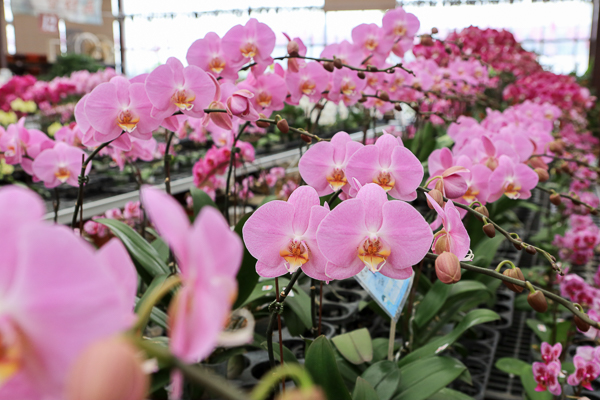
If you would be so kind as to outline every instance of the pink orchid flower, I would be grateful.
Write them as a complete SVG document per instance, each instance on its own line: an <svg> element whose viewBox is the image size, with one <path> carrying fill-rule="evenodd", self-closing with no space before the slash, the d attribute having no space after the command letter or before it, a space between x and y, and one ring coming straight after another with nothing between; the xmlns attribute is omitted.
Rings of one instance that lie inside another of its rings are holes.
<svg viewBox="0 0 600 400"><path fill-rule="evenodd" d="M3 228L0 240L0 250L3 255L0 265L0 295L3 305L0 314L0 330L2 341L0 398L38 400L63 398L67 374L76 359L86 347L95 341L118 333L130 327L134 320L133 310L136 287L136 271L123 245L116 240L97 251L66 227L42 223L45 207L41 199L30 190L11 186L0 189L0 224Z"/></svg>
<svg viewBox="0 0 600 400"><path fill-rule="evenodd" d="M82 145L83 133L77 124L74 122L69 125L64 126L57 131L54 136L55 140L64 142L72 146L78 147Z"/></svg>
<svg viewBox="0 0 600 400"><path fill-rule="evenodd" d="M257 63L255 71L258 74L262 73L266 67L273 63L273 59L270 55L274 49L276 41L276 35L268 25L259 22L254 18L250 18L245 26L239 25L234 26L227 32L221 40L221 47L226 55L231 57L234 66L238 67L248 62L252 59Z"/></svg>
<svg viewBox="0 0 600 400"><path fill-rule="evenodd" d="M76 147L71 146L63 142L59 142L52 149L48 149L39 154L33 162L32 167L33 171L38 178L43 181L46 187L51 188L57 187L62 183L66 183L72 186L78 187L78 177L81 172L82 160L86 155L84 151ZM91 163L89 163L86 172L87 174L91 168Z"/></svg>
<svg viewBox="0 0 600 400"><path fill-rule="evenodd" d="M153 105L152 116L161 120L172 115L177 111L195 118L200 118L204 116L204 108L208 106L216 93L215 81L203 70L197 66L191 65L184 68L183 64L177 58L169 57L165 64L157 67L146 77L145 87L148 98Z"/></svg>
<svg viewBox="0 0 600 400"><path fill-rule="evenodd" d="M317 102L321 97L323 92L327 87L329 80L329 74L318 62L310 62L296 73L292 73L288 72L285 77L286 84L291 96L291 98L287 100L288 103L297 105L302 97L306 94L311 102Z"/></svg>
<svg viewBox="0 0 600 400"><path fill-rule="evenodd" d="M288 54L292 55L296 55L305 56L307 52L307 49L302 40L298 37L291 39L289 35L284 32L283 35L288 39L287 50ZM306 61L302 59L298 58L289 58L287 61L288 67L288 71L295 73L299 72L299 70L305 67Z"/></svg>
<svg viewBox="0 0 600 400"><path fill-rule="evenodd" d="M309 186L302 186L293 191L287 202L281 201L272 201L265 204L255 211L245 224L243 230L243 238L249 252L257 259L256 270L259 275L265 277L275 277L294 272L300 267L305 274L313 278L326 281L330 280L325 273L327 260L321 253L317 244L316 237L317 228L329 211L328 207L320 206L319 197L315 189Z"/></svg>
<svg viewBox="0 0 600 400"><path fill-rule="evenodd" d="M29 131L24 126L25 118L21 118L17 124L10 124L0 137L0 148L4 153L5 162L10 165L15 165L20 164L27 151L27 145L30 138Z"/></svg>
<svg viewBox="0 0 600 400"><path fill-rule="evenodd" d="M134 137L147 140L152 136L152 132L160 125L161 121L151 116L152 104L148 98L144 85L140 83L131 83L124 77L118 76L113 78L108 82L100 84L91 92L87 98L82 98L80 102L84 101L84 110L87 121L94 130L94 140L103 143L117 139L123 132ZM83 121L77 121L81 126Z"/></svg>
<svg viewBox="0 0 600 400"><path fill-rule="evenodd" d="M250 73L245 81L241 82L238 86L239 89L246 89L255 95L251 100L256 110L268 116L274 111L284 108L284 101L288 93L287 87L283 78L276 74L270 74L255 76L254 73Z"/></svg>
<svg viewBox="0 0 600 400"><path fill-rule="evenodd" d="M331 44L327 46L323 50L320 55L321 58L333 59L334 57L339 59L345 64L355 66L359 66L363 58L361 49L357 46L353 44L346 40L341 41L343 42Z"/></svg>
<svg viewBox="0 0 600 400"><path fill-rule="evenodd" d="M423 168L420 162L412 152L404 147L400 139L389 134L385 134L377 139L375 145L369 145L359 149L351 158L346 169L348 177L356 178L360 184L375 183L381 187L392 197L401 200L410 201L416 199L416 189L420 184L423 178Z"/></svg>
<svg viewBox="0 0 600 400"><path fill-rule="evenodd" d="M403 38L413 38L419 30L420 24L419 20L414 14L408 13L400 7L387 11L382 20L382 24L385 35L392 37L396 41L400 40ZM401 54L395 54L402 58L403 53Z"/></svg>
<svg viewBox="0 0 600 400"><path fill-rule="evenodd" d="M465 156L458 156L455 164L463 166L470 171L470 176L467 176L465 180L467 184L467 190L461 197L454 199L462 204L469 205L475 201L485 204L487 201L489 193L489 178L492 172L490 169L480 164L473 164L469 158ZM465 217L462 211L467 212L461 209L461 215Z"/></svg>
<svg viewBox="0 0 600 400"><path fill-rule="evenodd" d="M590 383L597 379L600 375L600 364L595 361L587 361L582 357L576 355L573 360L576 369L574 373L569 376L567 380L568 384L574 386L581 386L589 390L594 390Z"/></svg>
<svg viewBox="0 0 600 400"><path fill-rule="evenodd" d="M357 77L357 72L346 68L336 69L333 73L331 88L327 96L332 101L336 103L342 101L346 106L350 106L356 103L362 96L361 91L365 88L366 82Z"/></svg>
<svg viewBox="0 0 600 400"><path fill-rule="evenodd" d="M433 244L431 248L434 253L441 254L445 251L452 253L461 261L470 261L474 258L471 252L469 255L470 243L470 238L466 229L462 221L460 213L452 201L446 202L443 210L439 205L429 194L425 195L441 219L443 228L435 234Z"/></svg>
<svg viewBox="0 0 600 400"><path fill-rule="evenodd" d="M537 174L529 166L520 163L515 165L514 161L510 158L504 155L500 157L498 167L494 170L490 176L489 185L490 194L488 200L490 202L496 201L504 194L511 199L528 199L531 195L531 190L537 185L539 178Z"/></svg>
<svg viewBox="0 0 600 400"><path fill-rule="evenodd" d="M364 56L372 55L372 58L367 62L372 65L379 66L384 63L394 43L394 41L392 37L386 35L383 29L375 24L361 24L352 29L352 39L354 44L363 51Z"/></svg>
<svg viewBox="0 0 600 400"><path fill-rule="evenodd" d="M330 263L326 269L326 275L334 279L344 279L355 275L366 267L373 272L380 271L383 275L396 279L406 279L412 275L412 266L423 259L430 247L433 237L431 229L419 212L410 205L401 201L388 201L386 192L378 185L369 183L359 190L356 198L346 200L334 208L323 220L317 231L317 242L321 251ZM404 221L400 225L397 221Z"/></svg>
<svg viewBox="0 0 600 400"><path fill-rule="evenodd" d="M561 372L561 365L557 362L552 362L547 365L541 362L534 362L532 366L534 378L537 384L535 391L542 392L547 390L554 395L560 395L562 391L562 387L558 381L558 377Z"/></svg>
<svg viewBox="0 0 600 400"><path fill-rule="evenodd" d="M219 336L228 318L237 293L236 277L243 256L243 247L240 239L229 227L224 219L217 210L211 207L204 207L192 226L183 208L170 196L155 188L145 186L142 190L142 203L150 219L159 233L171 247L176 258L181 274L182 286L175 296L169 310L170 348L172 353L186 362L195 363L209 356L217 345ZM173 373L174 397L179 398L181 394L182 377L178 371Z"/></svg>
<svg viewBox="0 0 600 400"><path fill-rule="evenodd" d="M552 362L560 362L559 358L562 351L562 347L561 343L558 343L553 346L546 342L543 342L541 346L541 357L545 364L548 364Z"/></svg>
<svg viewBox="0 0 600 400"><path fill-rule="evenodd" d="M308 151L301 158L298 166L300 174L306 183L316 189L319 196L323 196L342 189L347 193L349 189L349 181L346 173L346 169L351 156L359 149L364 146L358 142L354 142L346 132L338 132L332 138L330 142L319 142L310 147Z"/></svg>
<svg viewBox="0 0 600 400"><path fill-rule="evenodd" d="M192 44L188 50L186 58L189 65L196 66L207 72L212 74L216 77L221 77L227 79L238 80L238 71L234 64L229 59L226 53L221 46L221 39L215 32L208 32L203 39L198 39Z"/></svg>
<svg viewBox="0 0 600 400"><path fill-rule="evenodd" d="M581 357L586 361L594 361L599 364L600 364L600 347L584 346L579 346L576 351L576 355Z"/></svg>

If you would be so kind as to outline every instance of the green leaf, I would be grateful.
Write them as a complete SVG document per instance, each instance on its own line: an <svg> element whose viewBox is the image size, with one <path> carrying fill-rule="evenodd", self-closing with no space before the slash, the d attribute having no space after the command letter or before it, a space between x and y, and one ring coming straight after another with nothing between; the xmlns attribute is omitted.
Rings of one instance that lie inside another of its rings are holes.
<svg viewBox="0 0 600 400"><path fill-rule="evenodd" d="M218 209L217 205L214 202L208 194L200 189L193 187L190 191L192 197L193 203L193 211L194 219L197 217L201 210L205 206L210 206Z"/></svg>
<svg viewBox="0 0 600 400"><path fill-rule="evenodd" d="M378 394L380 400L390 400L395 393L400 383L400 371L395 362L384 360L373 364L362 374L362 378L371 384Z"/></svg>
<svg viewBox="0 0 600 400"><path fill-rule="evenodd" d="M538 320L534 319L526 319L526 323L529 328L534 331L534 332L542 342L550 342L550 333L551 329L548 328L545 324Z"/></svg>
<svg viewBox="0 0 600 400"><path fill-rule="evenodd" d="M295 355L284 345L282 346L283 350L283 355L284 363L293 363L297 364L299 363ZM279 349L280 351L279 343L275 342L273 344L273 348L276 360L280 360L280 356ZM265 349L266 351L268 348L266 340L265 342L261 343L261 347Z"/></svg>
<svg viewBox="0 0 600 400"><path fill-rule="evenodd" d="M328 399L345 400L351 400L351 396L344 383L341 376L336 362L334 350L329 341L325 336L320 336L311 344L306 353L305 362L305 367L317 385L321 386L325 393Z"/></svg>
<svg viewBox="0 0 600 400"><path fill-rule="evenodd" d="M365 362L370 362L373 358L373 348L370 334L367 328L363 328L357 330L333 337L332 342L343 357L350 362L354 364L361 364Z"/></svg>
<svg viewBox="0 0 600 400"><path fill-rule="evenodd" d="M380 400L377 393L371 384L361 377L357 377L356 384L353 391L352 396L352 400Z"/></svg>
<svg viewBox="0 0 600 400"><path fill-rule="evenodd" d="M447 388L443 388L432 396L429 397L429 400L474 400L474 398L462 393L452 389Z"/></svg>
<svg viewBox="0 0 600 400"><path fill-rule="evenodd" d="M401 375L399 391L399 395L395 396L393 400L425 400L439 391L464 373L466 366L456 359L449 357L433 357L417 361L400 369Z"/></svg>
<svg viewBox="0 0 600 400"><path fill-rule="evenodd" d="M434 317L444 304L452 289L452 285L444 284L441 280L437 280L432 287L427 293L416 310L414 322L420 327L422 326Z"/></svg>
<svg viewBox="0 0 600 400"><path fill-rule="evenodd" d="M242 263L236 277L238 285L238 295L232 309L236 309L241 307L252 293L259 279L259 277L256 271L256 264L257 260L251 255L244 244L244 253ZM235 227L235 231L243 241L242 229L245 223L252 214L248 213L242 217Z"/></svg>
<svg viewBox="0 0 600 400"><path fill-rule="evenodd" d="M448 334L442 337L437 338L431 341L427 344L400 359L399 364L400 367L424 358L430 357L444 350L451 345L468 329L474 326L499 319L499 315L493 311L486 309L476 309L469 312L455 328Z"/></svg>
<svg viewBox="0 0 600 400"><path fill-rule="evenodd" d="M500 245L505 238L501 235L497 234L494 238L483 240L476 246L473 252L475 256L471 264L479 266L483 268L487 268L493 260Z"/></svg>
<svg viewBox="0 0 600 400"><path fill-rule="evenodd" d="M168 246L162 238L158 237L152 242L151 241L151 246L155 249L162 261L166 264L168 260L169 256L170 250Z"/></svg>
<svg viewBox="0 0 600 400"><path fill-rule="evenodd" d="M575 371L575 367L573 362L563 362L561 365L561 369L567 372L566 374L567 376L574 373Z"/></svg>
<svg viewBox="0 0 600 400"><path fill-rule="evenodd" d="M479 290L484 291L489 291L486 285L481 282L472 280L462 280L452 285L447 285L452 288L448 297L450 298L468 293L479 291Z"/></svg>
<svg viewBox="0 0 600 400"><path fill-rule="evenodd" d="M303 323L306 329L310 329L312 327L311 304L310 298L306 292L299 288L297 289L292 289L293 296L288 296L284 304L284 308L289 308L293 310L293 311ZM280 280L280 288L282 291L285 286Z"/></svg>
<svg viewBox="0 0 600 400"><path fill-rule="evenodd" d="M373 362L379 361L387 359L388 353L389 339L385 338L376 338L372 340L373 354ZM400 348L400 344L396 342L394 345L394 353Z"/></svg>
<svg viewBox="0 0 600 400"><path fill-rule="evenodd" d="M564 349L566 346L569 332L572 327L572 322L570 321L561 321L563 322L558 322L556 325L556 341L562 343Z"/></svg>
<svg viewBox="0 0 600 400"><path fill-rule="evenodd" d="M170 272L168 267L162 260L158 253L145 239L129 226L123 222L112 219L97 219L96 222L107 226L116 237L120 239L127 249L140 276L148 283L156 276Z"/></svg>
<svg viewBox="0 0 600 400"><path fill-rule="evenodd" d="M527 367L531 368L531 365L521 360L514 358L509 357L500 358L496 363L495 367L500 370L507 373L520 376L524 372Z"/></svg>

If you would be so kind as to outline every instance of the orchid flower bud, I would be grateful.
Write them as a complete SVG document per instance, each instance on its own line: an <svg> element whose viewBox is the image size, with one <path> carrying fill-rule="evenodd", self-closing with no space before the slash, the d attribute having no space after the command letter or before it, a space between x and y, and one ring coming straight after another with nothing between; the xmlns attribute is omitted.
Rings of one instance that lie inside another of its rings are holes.
<svg viewBox="0 0 600 400"><path fill-rule="evenodd" d="M210 112L205 115L203 122L204 126L208 125L209 121L210 120L220 127L227 130L231 130L233 128L231 115L227 112ZM219 101L212 101L207 109L226 109L225 105Z"/></svg>
<svg viewBox="0 0 600 400"><path fill-rule="evenodd" d="M227 110L233 115L248 121L255 121L259 119L259 115L251 103L250 99L254 97L253 93L247 90L243 89L235 92L227 99Z"/></svg>
<svg viewBox="0 0 600 400"><path fill-rule="evenodd" d="M298 55L299 51L299 45L296 41L292 40L290 40L287 45L287 50L288 54L293 56Z"/></svg>
<svg viewBox="0 0 600 400"><path fill-rule="evenodd" d="M521 268L508 268L510 269L506 269L503 273L505 276L520 280L525 281L524 275L520 269ZM513 284L509 282L503 281L504 285L512 291L517 293L521 293L524 289L523 287Z"/></svg>
<svg viewBox="0 0 600 400"><path fill-rule="evenodd" d="M442 194L439 190L435 189L433 189L428 193L433 199L440 207L444 207L443 195ZM430 209L434 208L428 197L427 202Z"/></svg>
<svg viewBox="0 0 600 400"><path fill-rule="evenodd" d="M528 294L527 299L530 306L537 312L541 313L545 313L548 309L548 305L544 295L541 291L537 290L533 292Z"/></svg>
<svg viewBox="0 0 600 400"><path fill-rule="evenodd" d="M286 119L281 119L276 123L277 127L283 134L287 134L289 131L289 126Z"/></svg>
<svg viewBox="0 0 600 400"><path fill-rule="evenodd" d="M549 174L545 169L541 168L536 168L533 170L537 173L540 182L546 182L549 178Z"/></svg>
<svg viewBox="0 0 600 400"><path fill-rule="evenodd" d="M559 206L562 202L561 197L559 194L555 193L549 196L550 202L556 206Z"/></svg>
<svg viewBox="0 0 600 400"><path fill-rule="evenodd" d="M257 121L256 124L258 127L263 128L267 128L271 125L270 124L269 122L261 121ZM265 119L267 118L264 114L260 113L259 114L259 119Z"/></svg>
<svg viewBox="0 0 600 400"><path fill-rule="evenodd" d="M138 350L125 337L115 336L95 342L86 349L75 362L70 372L67 383L66 394L67 400L144 400L149 387L149 378L142 368L142 361L138 355Z"/></svg>
<svg viewBox="0 0 600 400"><path fill-rule="evenodd" d="M590 328L591 327L589 323L586 322L576 315L575 315L573 319L574 322L578 329L582 332L587 332Z"/></svg>
<svg viewBox="0 0 600 400"><path fill-rule="evenodd" d="M490 238L494 238L496 233L494 225L490 223L488 223L484 225L482 229L483 229L484 233Z"/></svg>
<svg viewBox="0 0 600 400"><path fill-rule="evenodd" d="M440 255L436 258L435 265L436 274L439 280L446 284L453 284L457 282L461 279L461 271L460 262L458 258L455 254L445 251Z"/></svg>

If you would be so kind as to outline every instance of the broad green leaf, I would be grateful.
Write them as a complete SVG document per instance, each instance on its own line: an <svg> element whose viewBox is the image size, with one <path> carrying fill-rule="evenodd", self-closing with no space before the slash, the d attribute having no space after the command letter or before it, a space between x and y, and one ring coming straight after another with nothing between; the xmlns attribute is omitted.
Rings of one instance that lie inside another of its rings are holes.
<svg viewBox="0 0 600 400"><path fill-rule="evenodd" d="M479 266L483 268L487 268L493 260L500 245L505 238L501 234L497 234L494 238L483 240L477 245L473 251L474 255L474 258L471 264Z"/></svg>
<svg viewBox="0 0 600 400"><path fill-rule="evenodd" d="M398 388L400 381L400 371L395 362L384 360L373 364L362 374L362 378L371 384L376 391L380 400L390 400Z"/></svg>
<svg viewBox="0 0 600 400"><path fill-rule="evenodd" d="M474 398L469 396L465 394L452 389L447 388L443 388L432 396L429 397L429 400L474 400Z"/></svg>
<svg viewBox="0 0 600 400"><path fill-rule="evenodd" d="M283 355L284 363L293 363L298 364L298 361L295 355L284 345L282 346L283 350ZM273 348L276 360L280 360L280 347L278 342L273 342ZM268 346L266 341L262 343L261 342L261 347L266 350L267 350Z"/></svg>
<svg viewBox="0 0 600 400"><path fill-rule="evenodd" d="M546 325L540 321L535 319L526 319L526 323L529 328L534 331L534 332L542 342L550 342L551 329Z"/></svg>
<svg viewBox="0 0 600 400"><path fill-rule="evenodd" d="M521 360L514 358L509 357L505 357L501 358L496 362L495 367L500 370L507 373L520 376L525 370L528 366L531 370L531 365Z"/></svg>
<svg viewBox="0 0 600 400"><path fill-rule="evenodd" d="M306 353L305 362L305 367L317 385L321 386L325 393L328 399L345 400L351 400L351 396L342 379L336 362L334 350L329 341L325 336L320 336L311 344Z"/></svg>
<svg viewBox="0 0 600 400"><path fill-rule="evenodd" d="M201 210L205 206L211 206L217 209L219 208L217 206L208 194L200 189L193 187L190 191L192 197L193 203L193 211L194 219L197 217Z"/></svg>
<svg viewBox="0 0 600 400"><path fill-rule="evenodd" d="M373 354L373 362L379 361L387 359L388 353L389 339L385 338L376 338L372 340ZM394 344L394 352L398 351L400 344L396 342Z"/></svg>
<svg viewBox="0 0 600 400"><path fill-rule="evenodd" d="M393 400L425 400L439 391L464 373L466 366L456 359L449 357L431 357L431 358L420 360L401 368L399 394Z"/></svg>
<svg viewBox="0 0 600 400"><path fill-rule="evenodd" d="M539 392L535 391L536 386L537 388L537 383L534 378L531 365L527 365L523 370L520 375L523 386L527 395L528 399L533 400L551 400L555 398L549 391Z"/></svg>
<svg viewBox="0 0 600 400"><path fill-rule="evenodd" d="M417 326L422 326L434 317L443 306L452 289L452 285L444 284L441 280L437 280L425 296L416 310L414 321Z"/></svg>
<svg viewBox="0 0 600 400"><path fill-rule="evenodd" d="M120 239L127 249L139 274L148 284L155 276L170 272L168 267L162 260L158 253L145 239L129 226L123 222L112 219L97 219L96 222L107 226L116 237Z"/></svg>
<svg viewBox="0 0 600 400"><path fill-rule="evenodd" d="M138 302L135 307L135 311L137 312L139 308L139 304L140 304L146 300L157 287L160 287L169 276L169 274L161 274L154 277L154 278Z"/></svg>
<svg viewBox="0 0 600 400"><path fill-rule="evenodd" d="M162 238L158 237L153 241L151 242L151 246L155 249L162 261L166 264L168 260L169 256L170 250L168 246Z"/></svg>
<svg viewBox="0 0 600 400"><path fill-rule="evenodd" d="M352 400L380 400L377 393L371 384L361 377L357 377L356 383L352 395Z"/></svg>
<svg viewBox="0 0 600 400"><path fill-rule="evenodd" d="M561 369L568 372L566 374L567 376L574 373L575 371L575 367L573 363L574 362L563 362L561 365Z"/></svg>
<svg viewBox="0 0 600 400"><path fill-rule="evenodd" d="M296 290L292 289L293 293L293 296L288 296L284 303L284 307L292 309L308 330L312 327L311 304L310 298L304 290L300 289ZM280 290L283 290L284 285L280 283Z"/></svg>
<svg viewBox="0 0 600 400"><path fill-rule="evenodd" d="M568 335L570 330L572 327L572 322L570 321L561 321L563 322L558 322L556 325L556 342L558 342L562 343L564 349L565 346L566 348L566 343L568 339Z"/></svg>
<svg viewBox="0 0 600 400"><path fill-rule="evenodd" d="M244 253L241 266L236 277L238 285L238 295L232 309L236 309L241 307L252 293L259 279L259 277L256 271L256 264L257 260L250 254L245 245L244 246ZM235 231L243 241L242 232L243 226L252 214L248 213L242 217L235 227Z"/></svg>
<svg viewBox="0 0 600 400"><path fill-rule="evenodd" d="M370 362L373 358L373 349L371 337L368 329L363 328L357 330L333 337L332 342L343 357L350 362L354 364L361 364L365 362Z"/></svg>
<svg viewBox="0 0 600 400"><path fill-rule="evenodd" d="M436 338L425 345L400 359L399 364L400 367L411 363L417 360L429 357L441 352L451 345L468 329L474 326L499 319L499 315L493 311L485 309L476 309L469 312L455 328L452 332L442 337Z"/></svg>
<svg viewBox="0 0 600 400"><path fill-rule="evenodd" d="M481 282L472 280L462 280L452 285L447 285L452 287L448 297L450 298L467 293L473 292L481 290L484 291L488 291L487 286Z"/></svg>

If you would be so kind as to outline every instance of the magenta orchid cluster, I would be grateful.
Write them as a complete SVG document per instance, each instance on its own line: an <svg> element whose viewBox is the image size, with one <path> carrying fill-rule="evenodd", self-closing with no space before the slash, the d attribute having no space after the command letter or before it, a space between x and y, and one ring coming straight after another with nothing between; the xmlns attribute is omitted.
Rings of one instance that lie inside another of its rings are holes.
<svg viewBox="0 0 600 400"><path fill-rule="evenodd" d="M600 321L600 287L591 285L578 275L574 273L570 273L560 280L560 289L561 295L587 308L589 317L595 321ZM589 338L594 339L600 338L600 330L593 327L591 327L582 333Z"/></svg>
<svg viewBox="0 0 600 400"><path fill-rule="evenodd" d="M457 32L451 32L444 41L436 41L432 43L427 41L415 46L413 51L416 56L421 56L435 61L442 66L447 66L452 60L459 59L463 56L474 56L498 71L510 72L516 76L528 75L541 70L541 66L536 60L536 55L523 49L521 45L515 39L513 34L505 30L485 29L472 26Z"/></svg>
<svg viewBox="0 0 600 400"><path fill-rule="evenodd" d="M534 378L537 384L535 390L540 392L547 391L558 397L562 392L562 386L559 379L566 377L562 370L561 360L562 346L559 342L553 346L543 341L541 348L541 354L542 362L535 362L533 365L533 372ZM577 348L573 361L575 369L567 378L565 382L574 387L582 387L589 390L593 390L591 383L600 376L600 347L585 346L581 346Z"/></svg>
<svg viewBox="0 0 600 400"><path fill-rule="evenodd" d="M48 111L70 96L80 96L90 92L90 91L101 83L109 81L113 77L117 75L114 69L109 68L93 73L84 70L74 72L68 77L57 77L48 82L39 80L32 76L14 76L0 88L0 109L7 111L11 111L11 102L17 99L35 102L39 108ZM65 115L67 120L72 116L72 112L69 116Z"/></svg>

